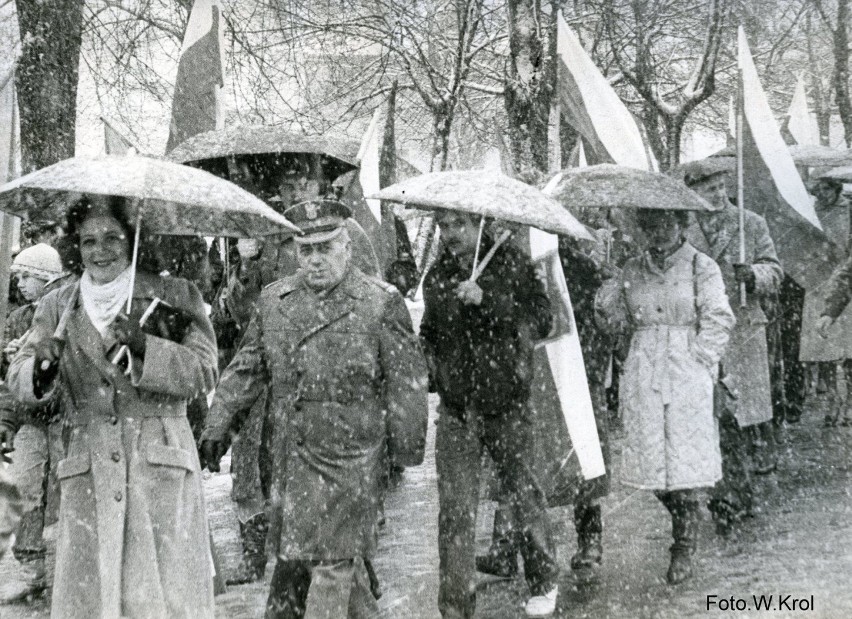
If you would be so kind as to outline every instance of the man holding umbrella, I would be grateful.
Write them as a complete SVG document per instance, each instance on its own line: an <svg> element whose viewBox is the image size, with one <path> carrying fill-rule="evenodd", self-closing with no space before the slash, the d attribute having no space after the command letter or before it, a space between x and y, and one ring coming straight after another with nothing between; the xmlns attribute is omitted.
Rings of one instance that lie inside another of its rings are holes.
<svg viewBox="0 0 852 619"><path fill-rule="evenodd" d="M746 453L749 445L753 440L758 474L774 471L774 430L771 422L773 415L766 331L767 320L761 306L761 300L776 295L783 273L765 219L752 211L745 210L743 235L745 260L740 260L740 214L736 206L729 202L725 178L727 167L710 159L683 165L684 183L719 210L697 214L697 221L687 229L687 238L698 250L707 254L719 264L736 318L736 326L721 364L723 380L737 395L736 412L726 408L720 423L720 440L723 457L723 479L715 488L709 507L721 532L728 532L737 521L751 512L753 497ZM741 287L745 288L745 304L741 302Z"/></svg>
<svg viewBox="0 0 852 619"><path fill-rule="evenodd" d="M471 272L480 236L474 216L454 211L439 211L438 220L444 250L424 281L425 310L420 333L429 363L431 386L441 397L436 446L440 509L439 526L440 579L439 608L444 618L469 618L475 614L474 560L475 518L479 496L480 453L486 448L495 463L503 491L509 495L513 518L520 530L526 577L532 594L526 608L528 616L547 616L555 610L558 568L548 515L546 498L536 474L520 456L528 451L532 427L528 403L532 373L533 341L549 334L552 319L549 301L529 259L509 244L498 249L483 276L474 282ZM482 252L490 249L494 242L486 236L482 241Z"/></svg>
<svg viewBox="0 0 852 619"><path fill-rule="evenodd" d="M267 604L266 618L363 616L378 609L367 585L365 562L375 553L382 456L386 440L404 465L420 464L425 449L427 372L403 299L393 287L365 275L352 264L351 243L345 221L352 213L341 202L313 199L291 207L284 213L305 232L295 240L300 271L263 288L254 317L236 354L219 383L200 449L204 464L214 472L227 448L229 433L238 429L256 399L271 385L272 459L272 526L277 528L278 559Z"/></svg>

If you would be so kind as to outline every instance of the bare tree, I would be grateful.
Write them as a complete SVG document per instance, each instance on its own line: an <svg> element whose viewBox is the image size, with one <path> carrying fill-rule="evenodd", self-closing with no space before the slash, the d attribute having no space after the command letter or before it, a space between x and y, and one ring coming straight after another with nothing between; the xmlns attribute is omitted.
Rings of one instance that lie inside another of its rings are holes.
<svg viewBox="0 0 852 619"><path fill-rule="evenodd" d="M833 45L834 67L833 77L835 98L840 118L844 128L844 136L847 147L852 146L852 101L849 88L849 36L850 0L836 0L832 8L825 0L811 0L827 29L831 32Z"/></svg>
<svg viewBox="0 0 852 619"><path fill-rule="evenodd" d="M683 2L679 0L602 0L593 3L603 22L609 51L625 80L640 98L642 103L642 117L649 143L662 168L666 169L679 163L683 128L690 113L713 94L716 86L717 60L730 8L730 0L704 0L700 2Z"/></svg>
<svg viewBox="0 0 852 619"><path fill-rule="evenodd" d="M15 73L20 115L22 171L29 172L74 155L78 73L82 26L83 0L17 0L16 5L21 44L21 50Z"/></svg>

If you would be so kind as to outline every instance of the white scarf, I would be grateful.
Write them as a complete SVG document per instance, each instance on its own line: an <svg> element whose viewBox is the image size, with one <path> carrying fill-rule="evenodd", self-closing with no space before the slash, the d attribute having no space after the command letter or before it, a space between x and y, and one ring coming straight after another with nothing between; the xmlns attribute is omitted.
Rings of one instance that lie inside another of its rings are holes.
<svg viewBox="0 0 852 619"><path fill-rule="evenodd" d="M83 306L90 320L103 338L106 334L107 329L126 304L131 275L131 267L128 267L113 280L105 284L98 284L93 281L88 271L83 272L80 282L80 295Z"/></svg>

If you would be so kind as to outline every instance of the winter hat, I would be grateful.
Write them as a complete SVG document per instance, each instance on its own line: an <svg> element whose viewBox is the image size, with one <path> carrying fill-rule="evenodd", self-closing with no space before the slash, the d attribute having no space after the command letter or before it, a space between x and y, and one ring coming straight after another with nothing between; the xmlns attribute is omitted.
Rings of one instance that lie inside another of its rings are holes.
<svg viewBox="0 0 852 619"><path fill-rule="evenodd" d="M63 270L59 254L54 248L45 243L40 243L22 250L15 258L11 268L12 273L21 273L30 275L48 281L61 274Z"/></svg>

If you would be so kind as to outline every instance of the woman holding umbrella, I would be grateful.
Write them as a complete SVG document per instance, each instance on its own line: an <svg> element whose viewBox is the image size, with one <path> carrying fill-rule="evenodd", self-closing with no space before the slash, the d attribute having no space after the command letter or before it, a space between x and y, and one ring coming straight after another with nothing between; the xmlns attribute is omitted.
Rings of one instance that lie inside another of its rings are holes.
<svg viewBox="0 0 852 619"><path fill-rule="evenodd" d="M614 333L624 333L631 338L630 352L624 364L619 401L626 436L623 449L622 481L627 485L653 491L671 514L673 540L667 579L670 584L678 584L692 575L692 556L696 550L699 504L696 489L712 487L722 476L718 428L713 409L713 396L719 361L735 322L719 268L711 258L697 251L683 236L688 222L688 211L639 209L636 219L648 242L645 253L626 262L621 276L605 282L597 294L596 308L601 326Z"/></svg>
<svg viewBox="0 0 852 619"><path fill-rule="evenodd" d="M83 197L67 213L67 233L78 243L84 269L79 284L70 284L45 296L36 311L31 334L11 364L7 379L11 391L24 402L39 403L53 397L61 385L73 402L66 422L72 427L67 458L58 465L62 496L59 523L52 617L213 617L213 587L207 525L197 453L186 415L186 401L213 390L217 376L216 342L198 288L183 279L161 277L139 270L134 274L132 264L134 230L125 199L112 197L101 203ZM180 327L153 318L160 327L143 332L139 318L157 297L170 305ZM123 366L112 363L122 345L130 349ZM129 288L133 289L133 305L129 317L124 311ZM68 322L63 341L56 326Z"/></svg>

